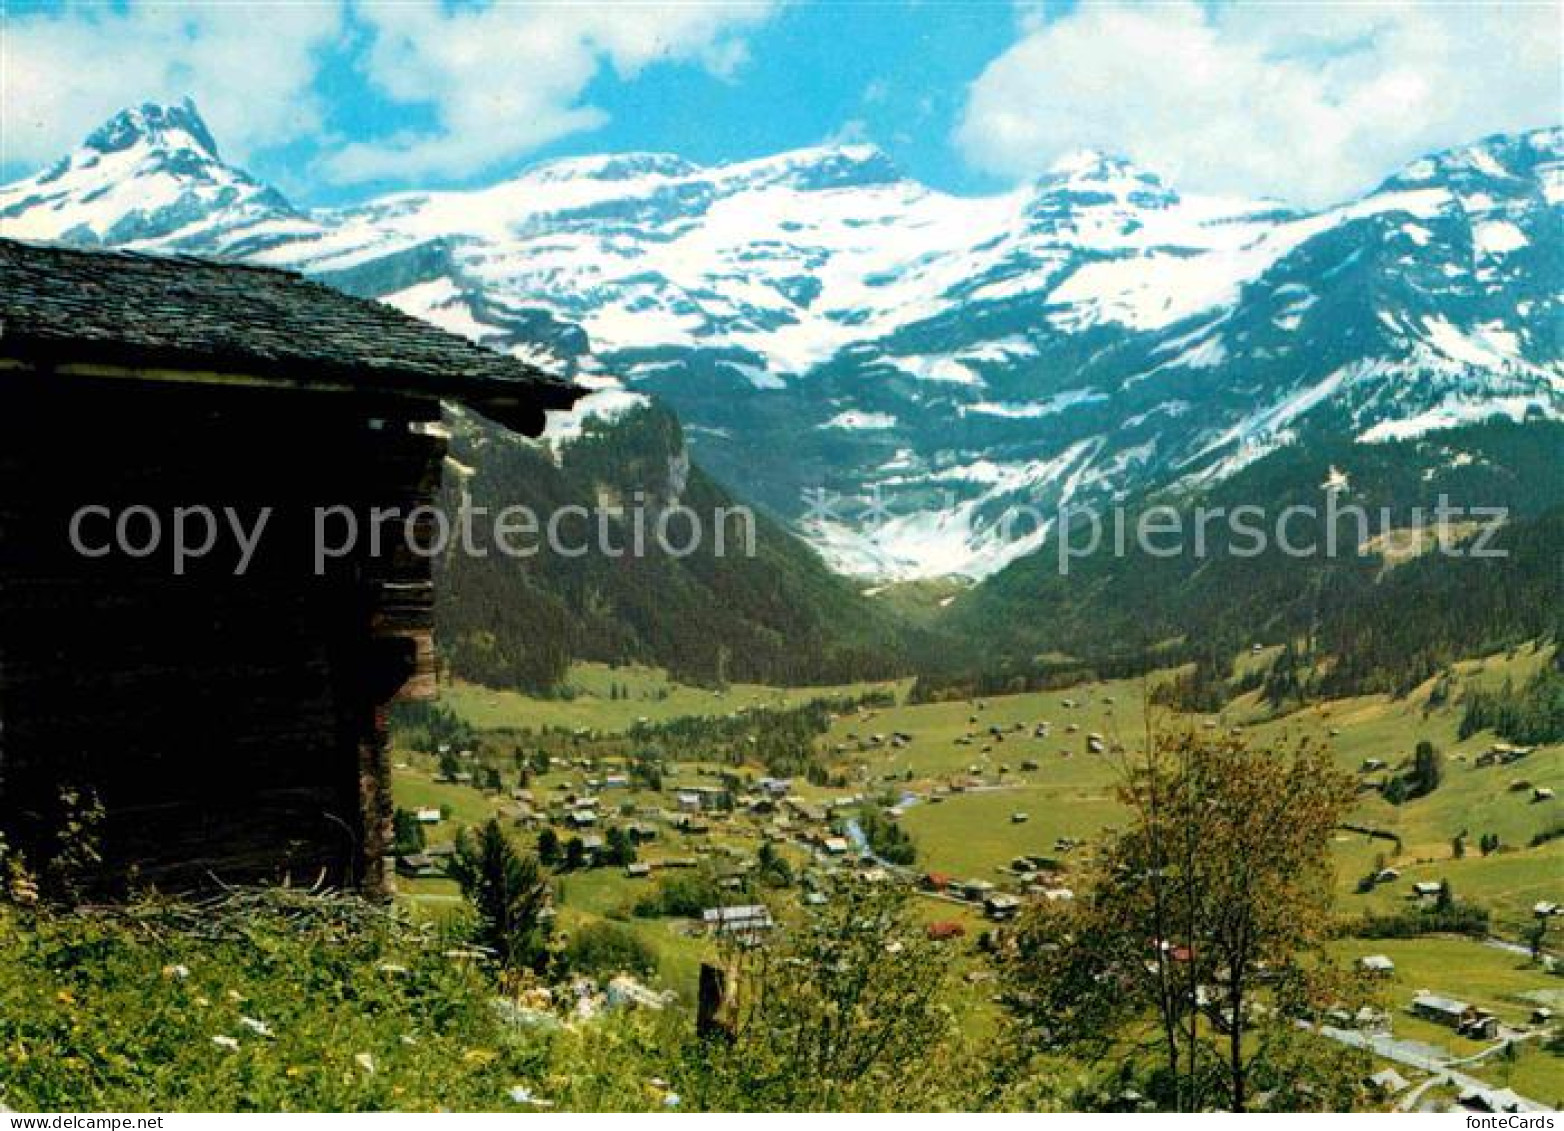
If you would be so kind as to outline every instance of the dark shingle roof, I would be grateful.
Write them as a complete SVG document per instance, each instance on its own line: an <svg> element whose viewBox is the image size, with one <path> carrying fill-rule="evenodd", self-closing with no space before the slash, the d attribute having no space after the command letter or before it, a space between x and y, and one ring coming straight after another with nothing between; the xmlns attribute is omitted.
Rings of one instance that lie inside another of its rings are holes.
<svg viewBox="0 0 1564 1131"><path fill-rule="evenodd" d="M480 346L404 314L384 304L347 295L291 272L188 257L71 249L0 239L0 356L42 365L89 364L244 374L308 387L348 384L383 394L460 400L505 422L535 416L538 409L568 407L579 394L573 386L523 361Z"/></svg>

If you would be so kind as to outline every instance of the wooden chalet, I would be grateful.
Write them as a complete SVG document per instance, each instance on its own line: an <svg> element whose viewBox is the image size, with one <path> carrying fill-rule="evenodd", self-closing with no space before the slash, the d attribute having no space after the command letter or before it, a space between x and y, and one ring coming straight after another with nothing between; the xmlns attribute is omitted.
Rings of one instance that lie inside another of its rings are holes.
<svg viewBox="0 0 1564 1131"><path fill-rule="evenodd" d="M318 509L346 506L368 526L372 507L413 508L436 501L444 448L438 423L442 399L460 402L524 435L540 432L546 410L571 406L576 390L521 361L485 349L374 302L351 297L288 272L178 257L70 250L0 239L0 764L0 833L38 869L49 863L71 791L102 803L99 880L110 887L132 878L167 890L218 881L281 880L382 887L390 837L386 705L433 691L431 561L394 538L376 554L369 540L316 568ZM246 572L236 576L240 549L226 529L213 552L176 568L166 549L141 555L156 514L167 538L175 507L231 508L252 528L262 508L273 508ZM72 546L71 518L96 505L91 558ZM124 520L136 551L95 552L129 507L144 508Z"/></svg>

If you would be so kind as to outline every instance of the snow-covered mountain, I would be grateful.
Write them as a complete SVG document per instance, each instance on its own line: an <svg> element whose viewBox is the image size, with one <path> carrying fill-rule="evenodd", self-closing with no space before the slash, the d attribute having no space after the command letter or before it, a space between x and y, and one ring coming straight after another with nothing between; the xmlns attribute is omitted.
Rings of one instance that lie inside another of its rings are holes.
<svg viewBox="0 0 1564 1131"><path fill-rule="evenodd" d="M280 193L221 161L216 143L194 105L187 100L179 105L148 104L120 113L89 136L79 148L36 176L0 191L0 217L7 235L89 244L195 246L227 245L230 230L244 231L258 224L304 221Z"/></svg>
<svg viewBox="0 0 1564 1131"><path fill-rule="evenodd" d="M1362 197L1322 211L1297 212L1275 202L1189 196L1125 161L1083 152L1027 187L982 199L948 196L905 178L873 147L822 147L706 169L665 154L624 154L549 162L483 190L395 193L349 209L304 211L223 161L191 105L126 110L54 168L0 190L0 234L206 253L296 268L498 347L566 366L601 389L586 411L612 415L654 393L678 410L703 465L792 522L840 569L876 576L985 575L1035 544L1057 504L1096 502L1153 486L1217 479L1315 427L1337 428L1369 444L1496 415L1564 418L1564 130L1495 137L1414 162Z"/></svg>

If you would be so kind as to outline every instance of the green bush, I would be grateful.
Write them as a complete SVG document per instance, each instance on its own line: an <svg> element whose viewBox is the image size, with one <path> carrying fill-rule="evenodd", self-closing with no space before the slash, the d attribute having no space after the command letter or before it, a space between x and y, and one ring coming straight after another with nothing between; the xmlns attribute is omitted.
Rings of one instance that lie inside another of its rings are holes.
<svg viewBox="0 0 1564 1131"><path fill-rule="evenodd" d="M633 915L643 918L668 917L697 917L706 909L724 903L724 893L714 876L704 871L690 871L682 873L669 873L660 880L652 891L647 893L634 905Z"/></svg>
<svg viewBox="0 0 1564 1131"><path fill-rule="evenodd" d="M1487 909L1452 900L1443 906L1427 909L1410 909L1390 914L1365 916L1351 928L1350 934L1362 938L1406 938L1435 934L1460 934L1482 939L1490 933L1490 914Z"/></svg>
<svg viewBox="0 0 1564 1131"><path fill-rule="evenodd" d="M870 849L879 858L892 864L911 865L916 858L916 847L910 835L898 824L877 808L867 807L859 811L858 822Z"/></svg>
<svg viewBox="0 0 1564 1131"><path fill-rule="evenodd" d="M657 957L651 947L634 931L611 922L598 922L583 926L570 939L563 950L563 962L570 971L604 977L625 973L648 978L657 970Z"/></svg>

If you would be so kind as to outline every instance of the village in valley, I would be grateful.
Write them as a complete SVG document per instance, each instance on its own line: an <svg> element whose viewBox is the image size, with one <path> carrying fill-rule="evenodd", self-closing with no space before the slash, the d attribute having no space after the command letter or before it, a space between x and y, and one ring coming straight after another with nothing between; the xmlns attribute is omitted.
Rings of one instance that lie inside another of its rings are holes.
<svg viewBox="0 0 1564 1131"><path fill-rule="evenodd" d="M652 669L578 664L566 695L547 700L455 683L433 704L402 712L393 731L399 900L437 918L461 899L444 870L461 829L498 817L515 843L554 869L554 925L561 938L606 922L641 941L650 960L637 975L577 983L578 1002L548 1005L588 1013L626 1003L656 1010L694 1004L700 968L734 945L753 944L822 907L843 884L896 886L908 891L929 940L954 952L959 975L951 1004L969 1029L993 1028L1005 976L989 956L1009 922L1029 903L1071 901L1097 847L1125 818L1116 789L1151 720L1260 744L1307 738L1324 744L1359 784L1353 821L1334 836L1335 920L1326 953L1374 987L1374 1005L1331 1010L1316 1027L1320 1040L1368 1051L1376 1068L1362 1083L1383 1107L1405 1110L1531 1111L1553 1106L1564 1093L1557 1033L1564 995L1558 940L1564 936L1564 822L1553 793L1564 781L1564 746L1531 747L1458 732L1459 711L1430 702L1431 686L1401 700L1377 696L1321 703L1278 716L1251 694L1210 715L1178 715L1146 705L1157 676L1044 691L918 702L910 681L811 689L685 686ZM1525 649L1458 666L1463 685L1482 688L1546 663L1548 650ZM1392 800L1433 748L1441 768L1438 786L1412 801ZM1259 645L1240 664L1269 662Z"/></svg>

